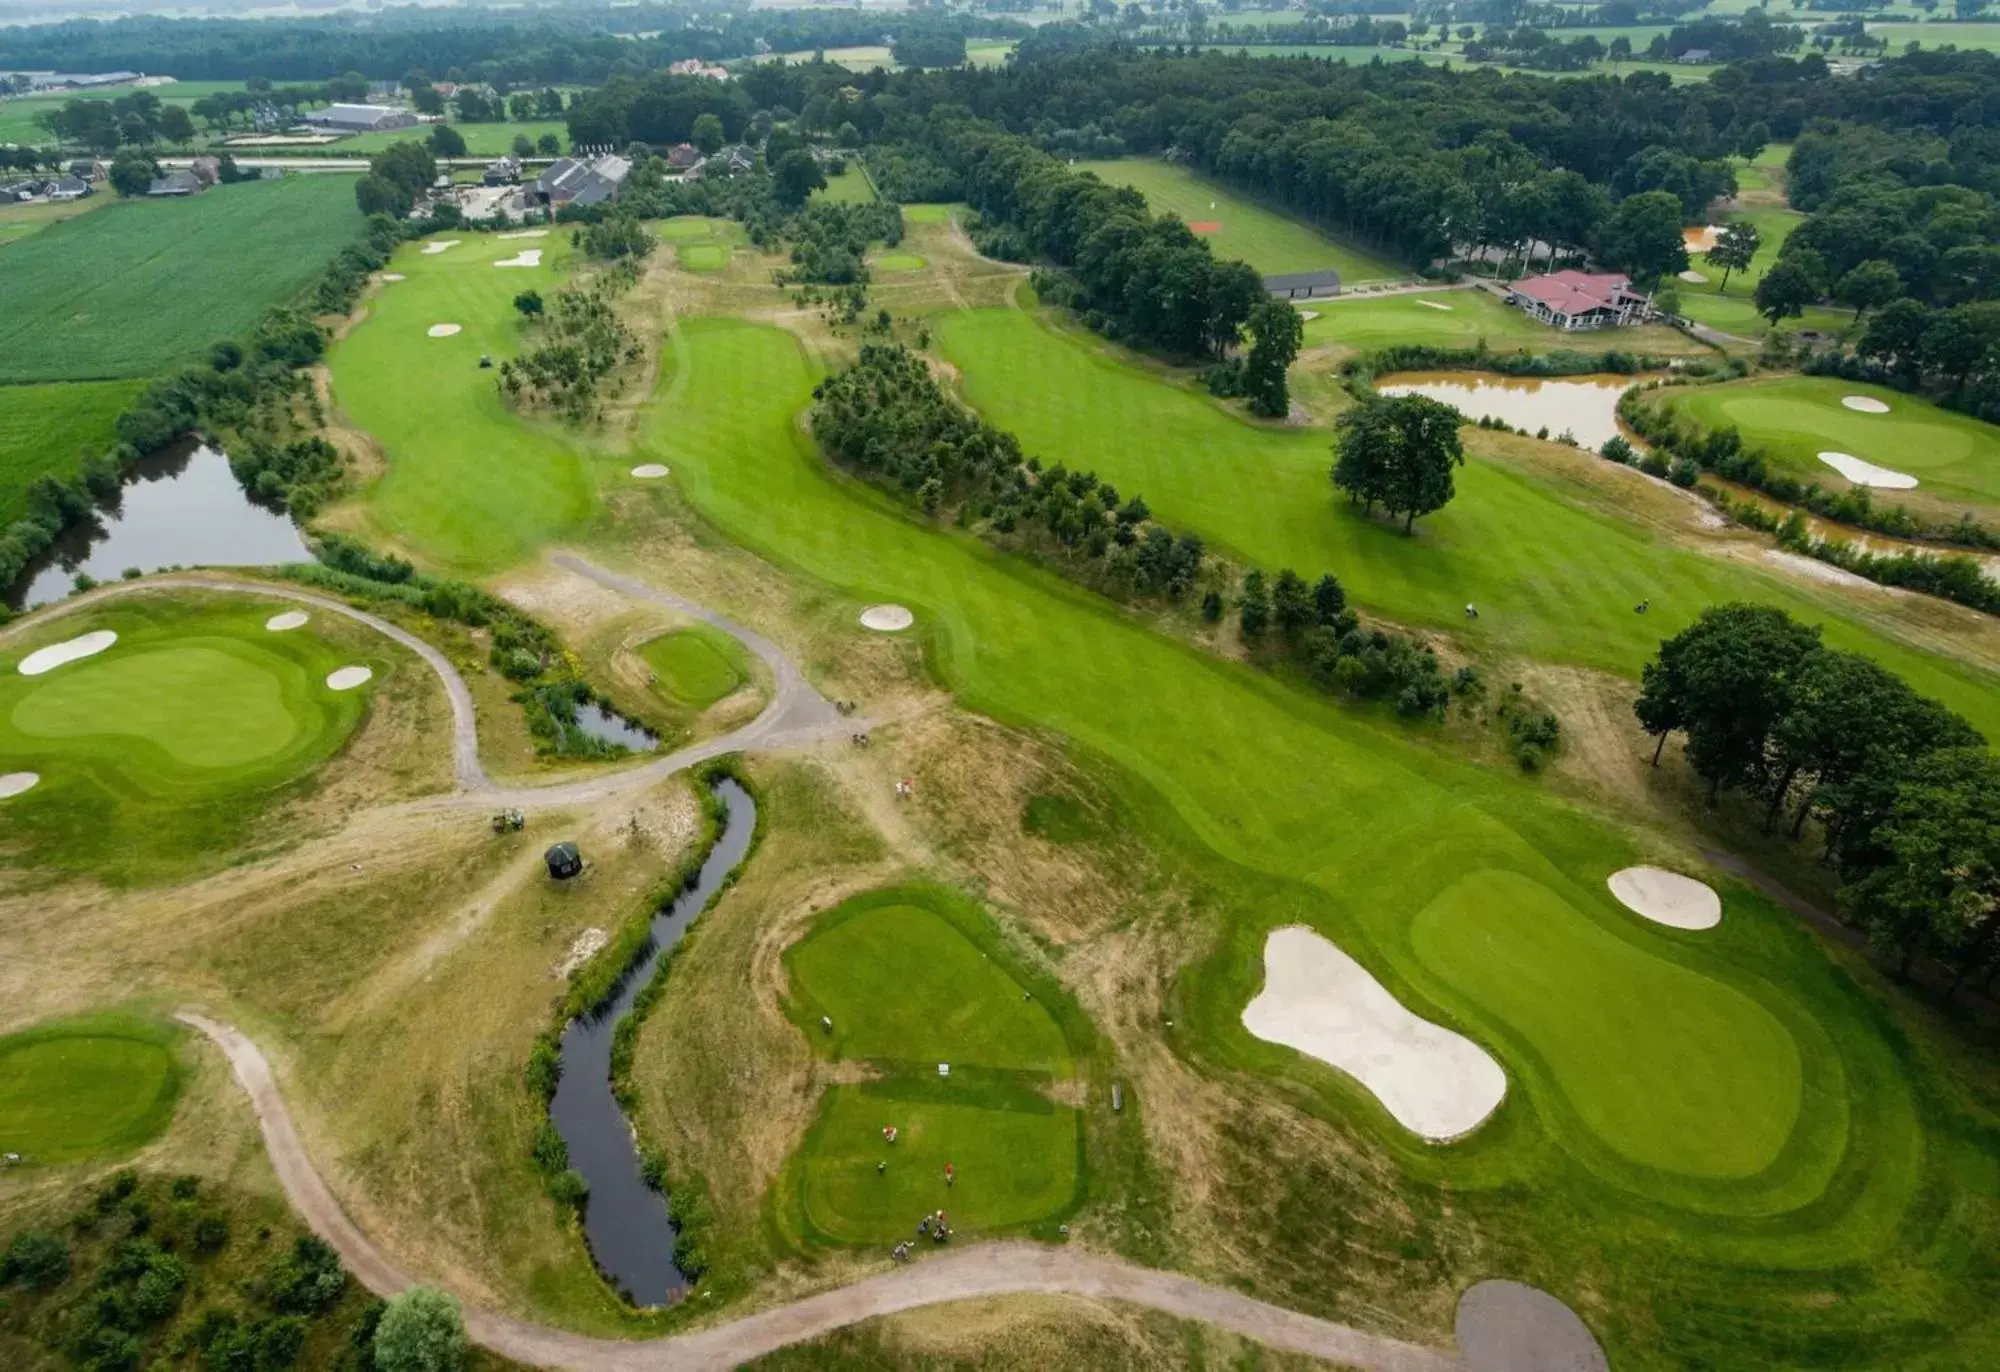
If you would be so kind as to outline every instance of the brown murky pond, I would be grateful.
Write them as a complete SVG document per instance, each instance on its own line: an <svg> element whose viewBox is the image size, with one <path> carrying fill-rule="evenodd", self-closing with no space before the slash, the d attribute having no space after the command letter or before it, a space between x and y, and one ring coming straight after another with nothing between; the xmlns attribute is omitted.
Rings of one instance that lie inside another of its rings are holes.
<svg viewBox="0 0 2000 1372"><path fill-rule="evenodd" d="M1491 373L1453 371L1396 373L1376 380L1376 390L1387 395L1419 394L1453 405L1472 422L1484 418L1503 420L1513 427L1534 434L1546 427L1551 440L1568 432L1581 446L1595 451L1621 430L1616 415L1617 399L1640 378L1618 375L1589 375L1549 379L1508 377Z"/></svg>

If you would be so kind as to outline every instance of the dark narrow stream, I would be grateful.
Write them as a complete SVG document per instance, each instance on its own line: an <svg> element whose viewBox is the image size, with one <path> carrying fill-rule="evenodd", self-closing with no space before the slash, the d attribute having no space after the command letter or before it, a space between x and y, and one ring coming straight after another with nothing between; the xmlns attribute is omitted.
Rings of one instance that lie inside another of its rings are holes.
<svg viewBox="0 0 2000 1372"><path fill-rule="evenodd" d="M690 1285L673 1260L677 1229L669 1217L665 1196L645 1185L632 1128L612 1093L609 1062L615 1027L653 975L662 956L682 938L688 926L746 854L755 826L755 803L747 791L726 777L715 784L727 810L721 833L692 885L652 918L651 937L609 1001L567 1025L560 1039L561 1075L549 1112L568 1149L570 1164L590 1185L583 1223L591 1253L601 1272L637 1306L666 1305Z"/></svg>

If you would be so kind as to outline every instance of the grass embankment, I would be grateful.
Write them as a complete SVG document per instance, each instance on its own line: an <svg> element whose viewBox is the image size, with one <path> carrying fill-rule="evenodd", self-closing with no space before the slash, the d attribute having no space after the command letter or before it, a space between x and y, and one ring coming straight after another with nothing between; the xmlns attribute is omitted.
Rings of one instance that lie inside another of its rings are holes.
<svg viewBox="0 0 2000 1372"><path fill-rule="evenodd" d="M1335 269L1346 284L1404 276L1408 273L1362 249L1333 240L1307 224L1260 205L1241 194L1177 165L1151 158L1076 163L1076 170L1092 172L1111 185L1128 185L1142 192L1154 213L1173 215L1190 224L1217 225L1197 232L1208 241L1217 257L1243 260L1263 275Z"/></svg>
<svg viewBox="0 0 2000 1372"><path fill-rule="evenodd" d="M1350 506L1330 485L1331 434L1319 429L1280 429L1251 423L1194 391L1163 386L1094 341L1016 310L982 310L944 316L935 326L942 349L960 370L962 392L990 421L1020 438L1026 452L1094 471L1126 493L1141 492L1156 516L1172 527L1192 529L1227 553L1270 569L1289 565L1309 577L1333 569L1363 606L1409 625L1448 628L1474 649L1601 669L1634 678L1663 638L1681 629L1709 604L1742 598L1774 603L1826 628L1827 641L1869 654L2000 738L2000 701L1989 673L1903 644L1861 624L1849 598L1800 588L1772 574L1684 549L1613 512L1591 511L1560 481L1515 464L1475 456L1456 475L1458 497L1411 536ZM1469 601L1481 612L1472 622L1462 612ZM1647 616L1632 613L1643 600L1652 603Z"/></svg>
<svg viewBox="0 0 2000 1372"><path fill-rule="evenodd" d="M173 1025L127 1015L105 1014L41 1025L0 1038L0 1154L20 1154L27 1166L69 1163L125 1155L160 1135L173 1115L183 1076L174 1051L183 1034Z"/></svg>
<svg viewBox="0 0 2000 1372"><path fill-rule="evenodd" d="M1466 1031L1503 1059L1510 1098L1473 1139L1442 1154L1372 1130L1367 1146L1401 1170L1411 1205L1449 1200L1505 1249L1508 1274L1543 1283L1587 1309L1617 1359L1654 1367L1718 1359L1814 1365L1867 1348L1947 1349L1960 1362L1992 1351L1991 1300L1960 1256L1993 1254L1989 1144L1951 1122L1931 1050L1897 1030L1791 919L1743 888L1726 885L1722 928L1698 937L1644 925L1610 901L1604 878L1638 854L1633 842L1510 775L1465 766L1347 710L1152 634L1103 601L959 535L917 523L886 499L829 472L793 425L814 377L797 343L777 330L706 318L677 330L681 404L653 416L645 441L674 467L689 500L733 538L861 600L892 599L914 606L938 669L969 708L1059 732L1108 763L1133 828L1157 836L1202 883L1222 936L1213 957L1182 979L1169 1035L1190 1055L1274 1075L1297 1102L1337 1120L1384 1118L1352 1082L1247 1035L1237 1018L1260 977L1262 935L1276 923L1306 921L1335 939L1416 1012ZM1535 950L1495 944L1476 973L1426 959L1414 933L1421 912L1469 877L1494 905L1533 919L1594 990L1529 1013L1490 986L1547 975ZM1355 1260L1339 1246L1339 1197L1304 1194L1244 1240L1270 1253L1266 1291L1315 1308L1353 1314L1323 1279L1328 1265ZM1501 544L1563 549L1594 526L1512 476L1465 490L1462 507L1502 503L1522 518ZM1231 473L1217 499L1246 505L1261 477L1154 385L1150 401L1184 425L1169 446ZM1553 619L1571 642L1590 637L1590 595ZM1128 421L1116 384L1104 384L1109 428ZM1690 1108L1690 1079L1714 1091L1705 1120ZM1431 547L1441 565L1478 557L1479 549ZM1388 555L1334 561L1358 579ZM1789 1128L1773 1092L1799 1100ZM1299 451L1324 481L1317 441ZM1133 424L1124 442L1145 448L1150 430ZM1658 1032L1663 1011L1681 1024L1673 1039ZM1697 575L1694 559L1658 570Z"/></svg>
<svg viewBox="0 0 2000 1372"><path fill-rule="evenodd" d="M821 1053L870 1066L871 1081L831 1086L778 1200L780 1217L813 1239L842 1243L891 1243L914 1234L918 1219L943 1208L962 1236L1027 1228L1047 1235L1080 1194L1081 1117L1046 1094L1095 1041L1086 1019L1057 983L1016 967L991 922L961 897L940 888L902 886L854 897L819 918L805 938L786 951L795 1022ZM900 1131L893 1145L882 1134L886 1126Z"/></svg>
<svg viewBox="0 0 2000 1372"><path fill-rule="evenodd" d="M1887 388L1830 377L1797 376L1665 389L1653 393L1662 405L1711 430L1736 427L1747 446L1762 449L1775 467L1834 490L1849 484L1817 456L1822 451L1840 452L1920 479L1915 491L1883 491L1877 497L1884 502L1954 503L1987 509L2000 504L2000 428L1936 406L1924 399ZM1889 413L1863 413L1841 404L1847 396L1865 396L1889 406Z"/></svg>
<svg viewBox="0 0 2000 1372"><path fill-rule="evenodd" d="M0 276L0 383L148 376L250 326L266 309L306 285L355 234L362 221L346 177L298 176L279 181L220 186L187 200L131 201L59 223L7 248Z"/></svg>
<svg viewBox="0 0 2000 1372"><path fill-rule="evenodd" d="M533 289L547 296L560 281L571 250L567 230L543 238L502 240L491 234L463 233L435 240L457 245L427 256L421 243L405 245L388 270L407 279L383 284L368 305L370 322L335 345L329 356L334 395L347 421L379 441L388 469L365 491L364 518L368 533L445 573L482 574L515 564L540 545L574 531L591 509L591 486L576 437L552 423L522 419L502 400L495 371L478 366L483 355L497 362L532 348L535 329L510 305L517 293ZM498 268L493 263L513 258L525 248L542 250L541 266ZM461 333L431 338L427 330L440 323L458 323Z"/></svg>
<svg viewBox="0 0 2000 1372"><path fill-rule="evenodd" d="M27 489L43 474L69 480L77 475L85 458L108 451L116 440L115 419L144 386L139 381L113 381L0 386L0 528L4 528L25 513Z"/></svg>
<svg viewBox="0 0 2000 1372"><path fill-rule="evenodd" d="M268 631L272 602L245 598L174 595L125 598L24 628L0 649L0 772L33 771L42 779L32 790L5 802L7 849L31 854L40 869L88 869L108 879L145 870L200 865L234 849L267 806L339 750L364 715L369 697L400 661L378 634L323 614L289 633ZM24 676L14 668L31 650L104 629L119 635L112 648L40 675ZM358 689L333 691L326 675L348 664L368 666L375 679Z"/></svg>

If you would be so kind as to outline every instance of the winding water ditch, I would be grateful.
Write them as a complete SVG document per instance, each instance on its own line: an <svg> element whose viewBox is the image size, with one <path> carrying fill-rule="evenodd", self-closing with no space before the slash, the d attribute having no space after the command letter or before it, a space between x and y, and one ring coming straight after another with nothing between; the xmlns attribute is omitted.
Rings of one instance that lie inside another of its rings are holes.
<svg viewBox="0 0 2000 1372"><path fill-rule="evenodd" d="M750 793L734 781L723 777L714 783L727 811L720 832L693 884L653 916L648 940L609 998L592 1011L569 1022L560 1036L561 1073L549 1113L567 1148L571 1165L590 1186L582 1221L590 1251L602 1274L636 1306L663 1305L685 1291L691 1283L673 1260L678 1230L669 1214L666 1196L645 1183L635 1133L612 1091L611 1054L616 1027L654 975L660 963L746 855L755 829L756 807Z"/></svg>

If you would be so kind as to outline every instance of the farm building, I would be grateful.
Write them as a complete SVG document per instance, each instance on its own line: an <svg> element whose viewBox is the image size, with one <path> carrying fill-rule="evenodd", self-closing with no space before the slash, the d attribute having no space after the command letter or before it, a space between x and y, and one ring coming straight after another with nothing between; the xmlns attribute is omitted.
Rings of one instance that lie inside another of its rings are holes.
<svg viewBox="0 0 2000 1372"><path fill-rule="evenodd" d="M191 170L177 169L166 172L162 177L151 181L146 193L148 197L164 198L193 196L204 189L206 184Z"/></svg>
<svg viewBox="0 0 2000 1372"><path fill-rule="evenodd" d="M413 111L392 106L355 104L334 104L307 115L304 122L315 127L342 132L364 132L390 130L413 126L419 122Z"/></svg>
<svg viewBox="0 0 2000 1372"><path fill-rule="evenodd" d="M91 186L87 181L71 176L65 176L49 182L45 191L46 197L53 202L72 201L83 198L91 193Z"/></svg>
<svg viewBox="0 0 2000 1372"><path fill-rule="evenodd" d="M1589 274L1569 269L1554 273L1525 277L1513 284L1506 300L1544 323L1568 331L1627 325L1644 316L1648 308L1648 297L1632 288L1629 278L1619 274Z"/></svg>
<svg viewBox="0 0 2000 1372"><path fill-rule="evenodd" d="M562 158L551 164L534 183L531 191L541 204L556 206L569 204L592 205L616 200L631 169L631 163L623 157L607 154L584 161L572 158Z"/></svg>
<svg viewBox="0 0 2000 1372"><path fill-rule="evenodd" d="M1340 295L1341 279L1339 272L1331 269L1274 275L1263 278L1263 287L1270 296L1285 299L1309 299Z"/></svg>
<svg viewBox="0 0 2000 1372"><path fill-rule="evenodd" d="M565 880L582 872L583 862L578 847L573 841L560 841L549 848L545 854L545 861L550 877L560 880Z"/></svg>

